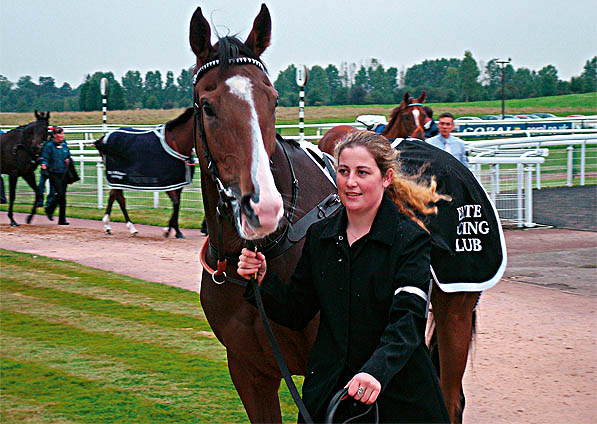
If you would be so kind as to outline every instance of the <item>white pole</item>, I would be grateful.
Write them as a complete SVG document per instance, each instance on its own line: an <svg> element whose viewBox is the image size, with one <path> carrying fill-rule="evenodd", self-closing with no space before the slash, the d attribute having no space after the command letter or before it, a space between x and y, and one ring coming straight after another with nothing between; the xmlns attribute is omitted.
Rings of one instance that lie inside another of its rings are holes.
<svg viewBox="0 0 597 424"><path fill-rule="evenodd" d="M567 148L567 186L572 186L573 170L573 154L574 148L571 144Z"/></svg>
<svg viewBox="0 0 597 424"><path fill-rule="evenodd" d="M301 142L304 141L304 97L305 95L304 86L300 86L299 99L299 137Z"/></svg>
<svg viewBox="0 0 597 424"><path fill-rule="evenodd" d="M98 209L100 209L104 207L103 202L103 164L102 162L98 162L96 166L97 174L97 205Z"/></svg>
<svg viewBox="0 0 597 424"><path fill-rule="evenodd" d="M533 168L534 168L532 164L526 164L528 165L524 168L526 173L526 194L525 199L526 203L525 208L525 227L534 227L533 218L533 207L532 184L532 180Z"/></svg>
<svg viewBox="0 0 597 424"><path fill-rule="evenodd" d="M583 142L581 146L581 153L580 174L580 185L583 186L585 185L585 177L586 157L586 140L583 140Z"/></svg>
<svg viewBox="0 0 597 424"><path fill-rule="evenodd" d="M519 163L517 166L517 227L522 227L524 218L523 213L523 165Z"/></svg>
<svg viewBox="0 0 597 424"><path fill-rule="evenodd" d="M155 191L153 193L153 207L155 208L159 208L159 192Z"/></svg>
<svg viewBox="0 0 597 424"><path fill-rule="evenodd" d="M100 89L102 97L102 114L103 130L104 136L107 132L107 96L106 98L107 92L107 88L108 82L106 78L102 78L100 82Z"/></svg>

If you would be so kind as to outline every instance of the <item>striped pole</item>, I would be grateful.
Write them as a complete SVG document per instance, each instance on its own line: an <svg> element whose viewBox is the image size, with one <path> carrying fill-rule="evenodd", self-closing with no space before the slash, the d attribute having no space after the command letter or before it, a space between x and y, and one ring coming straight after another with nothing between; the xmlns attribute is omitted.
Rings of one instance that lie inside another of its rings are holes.
<svg viewBox="0 0 597 424"><path fill-rule="evenodd" d="M308 78L308 71L306 66L301 65L296 68L296 82L300 89L299 96L299 134L300 142L304 141L304 101L305 93L304 88L307 82Z"/></svg>
<svg viewBox="0 0 597 424"><path fill-rule="evenodd" d="M304 141L304 97L305 95L304 86L300 86L299 101L299 130L300 142Z"/></svg>
<svg viewBox="0 0 597 424"><path fill-rule="evenodd" d="M102 114L103 130L104 134L107 133L107 84L108 82L106 78L102 78L100 82L100 89L102 97Z"/></svg>

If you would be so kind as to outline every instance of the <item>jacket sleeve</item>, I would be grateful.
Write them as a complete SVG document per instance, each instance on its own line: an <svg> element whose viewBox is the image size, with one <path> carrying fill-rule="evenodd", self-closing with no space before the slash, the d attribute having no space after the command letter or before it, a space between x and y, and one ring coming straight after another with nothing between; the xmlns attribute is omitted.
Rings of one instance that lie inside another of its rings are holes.
<svg viewBox="0 0 597 424"><path fill-rule="evenodd" d="M381 383L382 391L386 388L391 379L401 370L424 339L426 299L430 282L430 251L431 245L429 235L421 229L417 229L413 237L407 244L398 259L392 287L394 294L392 303L388 316L388 323L382 334L379 344L368 361L363 366L360 371L370 374Z"/></svg>
<svg viewBox="0 0 597 424"><path fill-rule="evenodd" d="M313 283L311 258L312 252L311 227L307 232L306 239L301 256L289 283L281 281L275 273L268 270L259 288L263 301L265 310L269 318L278 323L296 331L304 329L320 309ZM248 285L244 296L251 304L255 305L255 294L251 285Z"/></svg>
<svg viewBox="0 0 597 424"><path fill-rule="evenodd" d="M49 169L49 163L51 162L52 154L51 146L51 142L46 142L42 151L41 162L41 164L45 164Z"/></svg>

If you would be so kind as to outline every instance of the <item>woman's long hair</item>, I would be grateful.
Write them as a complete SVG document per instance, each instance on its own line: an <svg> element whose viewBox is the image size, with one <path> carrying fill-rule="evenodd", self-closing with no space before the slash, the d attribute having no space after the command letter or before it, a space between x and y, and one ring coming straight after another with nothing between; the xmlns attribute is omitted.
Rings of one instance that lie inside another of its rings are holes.
<svg viewBox="0 0 597 424"><path fill-rule="evenodd" d="M424 229L427 229L419 216L423 216L437 213L438 209L435 203L441 200L451 201L450 197L436 192L437 184L433 176L428 184L419 181L421 175L409 176L402 174L398 160L398 152L393 148L385 137L370 131L358 131L349 134L345 139L336 146L334 154L337 164L341 153L345 148L363 147L372 155L383 177L386 175L389 169L393 169L394 173L393 179L385 191L402 213L409 217Z"/></svg>

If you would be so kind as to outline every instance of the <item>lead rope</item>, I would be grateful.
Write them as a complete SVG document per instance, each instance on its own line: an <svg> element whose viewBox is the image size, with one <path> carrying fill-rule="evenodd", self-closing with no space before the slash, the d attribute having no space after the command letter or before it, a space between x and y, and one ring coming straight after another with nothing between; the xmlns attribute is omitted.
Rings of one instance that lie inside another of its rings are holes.
<svg viewBox="0 0 597 424"><path fill-rule="evenodd" d="M310 424L314 423L298 392L296 385L292 379L270 324L267 318L257 280L257 273L255 273L250 280L249 283L255 294L256 302L265 331L268 338L275 358L283 377L297 407L305 422ZM251 246L256 253L257 251L257 246Z"/></svg>

